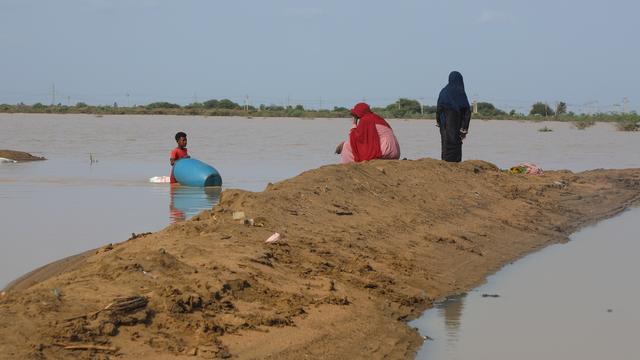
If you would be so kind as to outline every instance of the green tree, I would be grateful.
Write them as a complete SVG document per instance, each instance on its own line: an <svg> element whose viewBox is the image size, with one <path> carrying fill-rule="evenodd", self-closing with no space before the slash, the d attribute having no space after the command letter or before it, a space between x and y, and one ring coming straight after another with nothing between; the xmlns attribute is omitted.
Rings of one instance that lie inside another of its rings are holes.
<svg viewBox="0 0 640 360"><path fill-rule="evenodd" d="M89 106L86 103L82 102L78 102L75 106L78 108L85 108Z"/></svg>
<svg viewBox="0 0 640 360"><path fill-rule="evenodd" d="M567 106L565 102L559 102L556 107L556 113L557 115L566 114L567 112Z"/></svg>
<svg viewBox="0 0 640 360"><path fill-rule="evenodd" d="M419 114L423 111L419 101L405 98L400 98L395 102L385 107L385 110L390 113L394 117L405 117L410 115Z"/></svg>
<svg viewBox="0 0 640 360"><path fill-rule="evenodd" d="M223 99L218 102L217 108L222 109L239 109L240 107L240 105L228 99Z"/></svg>
<svg viewBox="0 0 640 360"><path fill-rule="evenodd" d="M424 113L427 114L435 114L437 110L437 106L436 106L426 105L428 106L424 106Z"/></svg>
<svg viewBox="0 0 640 360"><path fill-rule="evenodd" d="M46 108L46 106L39 102L37 103L35 103L32 107L35 109L42 109Z"/></svg>
<svg viewBox="0 0 640 360"><path fill-rule="evenodd" d="M532 109L530 111L530 115L552 116L556 114L555 113L554 110L549 107L546 103L540 102L536 102L536 103L532 105Z"/></svg>
<svg viewBox="0 0 640 360"><path fill-rule="evenodd" d="M165 109L180 108L180 105L172 103L166 102L155 102L148 104L146 107L150 109Z"/></svg>
<svg viewBox="0 0 640 360"><path fill-rule="evenodd" d="M503 111L497 108L492 104L487 102L478 102L477 105L478 113L479 113L484 116L491 116L504 115L507 114Z"/></svg>
<svg viewBox="0 0 640 360"><path fill-rule="evenodd" d="M208 109L218 108L219 104L219 101L215 99L210 99L212 100L205 101L203 104L204 107Z"/></svg>

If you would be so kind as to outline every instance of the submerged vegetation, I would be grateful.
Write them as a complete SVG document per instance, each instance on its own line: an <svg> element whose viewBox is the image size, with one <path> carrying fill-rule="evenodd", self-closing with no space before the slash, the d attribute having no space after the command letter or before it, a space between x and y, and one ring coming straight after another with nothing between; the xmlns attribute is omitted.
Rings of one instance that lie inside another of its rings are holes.
<svg viewBox="0 0 640 360"><path fill-rule="evenodd" d="M582 130L583 130L594 125L595 125L596 121L588 119L580 119L582 120L577 120L573 122L573 124L577 129Z"/></svg>
<svg viewBox="0 0 640 360"><path fill-rule="evenodd" d="M22 103L16 104L0 104L0 113L43 113L68 114L123 115L127 114L220 116L283 117L316 118L333 118L350 117L349 109L345 107L335 107L331 109L308 109L301 105L293 105L287 106L262 104L258 106L246 105L241 105L228 99L213 99L202 102L196 102L186 105L160 101L147 104L122 107L115 103L111 105L90 105L80 102L75 105L45 105L41 103L37 103L30 105ZM636 112L618 113L576 114L572 112L567 112L567 105L563 102L557 103L555 109L550 108L546 103L540 102L533 104L528 114L519 113L513 110L508 113L487 102L479 102L474 105L473 119L503 119L545 121L570 121L579 129L584 129L598 122L618 122L618 129L625 131L637 131L640 127L640 116ZM379 107L373 107L374 111L387 118L420 119L431 119L435 117L436 107L432 105L424 105L420 101L405 98L401 98L390 105Z"/></svg>
<svg viewBox="0 0 640 360"><path fill-rule="evenodd" d="M616 124L619 131L640 131L640 122L632 121L621 121Z"/></svg>

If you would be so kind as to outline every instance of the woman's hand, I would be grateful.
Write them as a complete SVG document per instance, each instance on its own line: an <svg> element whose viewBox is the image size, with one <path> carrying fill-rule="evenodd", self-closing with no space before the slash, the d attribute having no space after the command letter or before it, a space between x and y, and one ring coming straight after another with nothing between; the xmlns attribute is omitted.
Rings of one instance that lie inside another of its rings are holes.
<svg viewBox="0 0 640 360"><path fill-rule="evenodd" d="M468 131L467 129L461 129L460 132L460 137L461 141L465 139L467 135Z"/></svg>
<svg viewBox="0 0 640 360"><path fill-rule="evenodd" d="M335 153L337 154L341 154L344 143L345 142L341 142L340 145L339 143L335 149Z"/></svg>

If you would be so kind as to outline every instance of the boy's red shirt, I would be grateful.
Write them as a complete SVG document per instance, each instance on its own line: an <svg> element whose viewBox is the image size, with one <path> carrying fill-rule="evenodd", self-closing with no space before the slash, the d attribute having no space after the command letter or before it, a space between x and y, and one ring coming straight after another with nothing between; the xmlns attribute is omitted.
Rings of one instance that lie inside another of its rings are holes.
<svg viewBox="0 0 640 360"><path fill-rule="evenodd" d="M186 147L182 149L178 147L177 147L172 150L170 155L170 159L174 159L174 161L176 161L182 158L184 158L188 156L188 152ZM173 174L173 167L171 168L170 181L172 183L177 183L177 182Z"/></svg>

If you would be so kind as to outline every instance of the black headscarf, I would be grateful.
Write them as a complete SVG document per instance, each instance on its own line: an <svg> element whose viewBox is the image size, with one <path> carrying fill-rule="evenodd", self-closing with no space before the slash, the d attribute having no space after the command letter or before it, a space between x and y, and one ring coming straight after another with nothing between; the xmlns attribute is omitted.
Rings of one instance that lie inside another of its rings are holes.
<svg viewBox="0 0 640 360"><path fill-rule="evenodd" d="M449 75L449 82L440 92L437 105L449 109L457 111L470 107L467 96L465 92L463 78L461 74L457 71L452 71Z"/></svg>

